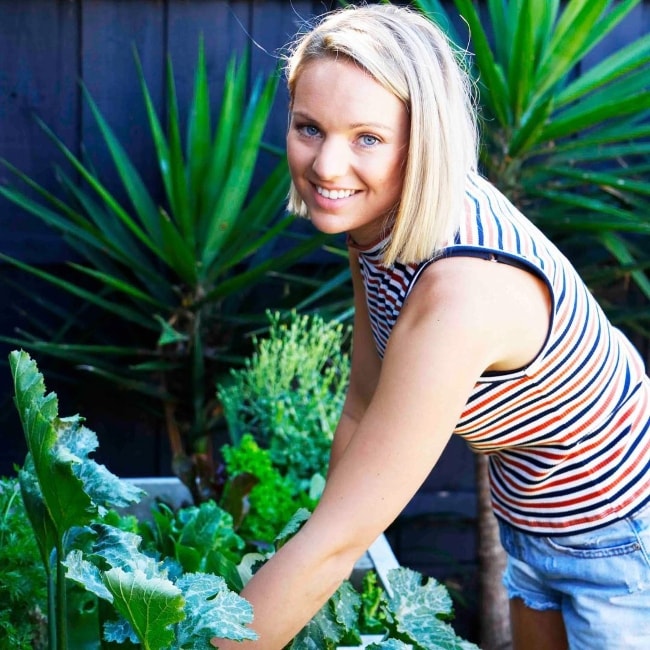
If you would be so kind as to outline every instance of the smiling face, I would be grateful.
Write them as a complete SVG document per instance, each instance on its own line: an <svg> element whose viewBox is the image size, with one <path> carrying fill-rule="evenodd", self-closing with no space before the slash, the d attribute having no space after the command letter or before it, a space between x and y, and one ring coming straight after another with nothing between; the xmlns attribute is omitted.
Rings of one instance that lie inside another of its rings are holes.
<svg viewBox="0 0 650 650"><path fill-rule="evenodd" d="M307 207L310 218L317 229L330 234L348 232L358 244L367 245L380 238L388 216L400 202L409 137L409 120L406 108L400 100L355 64L345 59L319 59L306 64L296 80L287 143L288 160L295 188Z"/></svg>

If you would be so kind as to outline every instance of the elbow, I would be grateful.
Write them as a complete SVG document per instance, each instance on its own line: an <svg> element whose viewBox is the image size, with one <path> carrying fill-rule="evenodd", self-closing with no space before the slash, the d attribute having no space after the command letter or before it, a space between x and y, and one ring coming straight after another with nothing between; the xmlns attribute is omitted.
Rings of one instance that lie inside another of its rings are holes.
<svg viewBox="0 0 650 650"><path fill-rule="evenodd" d="M367 544L354 536L346 535L325 534L323 539L314 550L316 554L312 556L316 571L320 576L319 582L329 597L340 586L342 582L350 577L357 563L367 550L371 542Z"/></svg>

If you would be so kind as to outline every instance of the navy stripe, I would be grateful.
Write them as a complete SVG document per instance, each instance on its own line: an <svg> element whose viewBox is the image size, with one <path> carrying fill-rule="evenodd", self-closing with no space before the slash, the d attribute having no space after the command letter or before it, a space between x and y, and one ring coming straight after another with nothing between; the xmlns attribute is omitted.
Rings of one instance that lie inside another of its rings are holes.
<svg viewBox="0 0 650 650"><path fill-rule="evenodd" d="M588 531L615 519L617 507L628 513L650 498L650 472L641 472L650 465L648 410L650 406L650 381L628 341L606 321L606 317L566 258L500 193L480 177L469 178L465 218L458 232L435 258L416 265L395 264L390 270L381 265L382 244L367 252L360 251L361 270L367 296L368 309L377 350L381 358L406 297L426 267L445 256L477 256L513 264L538 275L546 282L552 297L553 317L548 339L542 352L529 368L503 373L487 373L476 385L456 428L475 450L489 453L493 496L500 517L531 533L547 533L551 522L564 533ZM581 519L598 510L607 511L609 519L585 524ZM545 505L569 497L577 502L552 513ZM645 481L648 489L634 501L628 496L643 487L638 481ZM544 487L559 476L565 482L561 488ZM585 468L599 466L596 474L584 478ZM497 494L501 492L515 503L507 505ZM612 458L616 449L625 449L618 459ZM600 463L609 456L609 466L600 467ZM621 476L631 478L618 484ZM594 500L594 495L602 493L602 498ZM596 445L589 451L581 448Z"/></svg>

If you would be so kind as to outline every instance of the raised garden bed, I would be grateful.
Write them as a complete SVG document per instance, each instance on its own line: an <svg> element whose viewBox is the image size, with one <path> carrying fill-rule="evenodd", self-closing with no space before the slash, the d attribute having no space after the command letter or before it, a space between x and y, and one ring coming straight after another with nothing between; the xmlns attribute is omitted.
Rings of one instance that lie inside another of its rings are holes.
<svg viewBox="0 0 650 650"><path fill-rule="evenodd" d="M124 513L132 514L139 519L143 520L150 516L151 508L155 501L162 501L176 510L192 503L191 495L188 488L176 477L160 477L148 478L144 477L127 479L133 484L146 492L147 496L137 503L123 510ZM359 588L363 577L369 570L375 570L384 588L390 593L390 588L387 577L390 570L400 566L386 537L382 533L355 565L350 580L355 587ZM338 650L358 650L372 643L381 641L382 637L378 635L362 635L363 646L341 646Z"/></svg>

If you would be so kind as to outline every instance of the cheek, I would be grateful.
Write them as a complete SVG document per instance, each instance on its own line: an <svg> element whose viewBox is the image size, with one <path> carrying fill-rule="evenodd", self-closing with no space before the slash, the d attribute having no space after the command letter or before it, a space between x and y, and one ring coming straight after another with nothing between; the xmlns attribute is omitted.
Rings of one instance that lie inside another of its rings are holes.
<svg viewBox="0 0 650 650"><path fill-rule="evenodd" d="M302 169L303 169L306 163L306 156L303 148L294 142L290 136L287 139L287 160L290 171L293 177Z"/></svg>
<svg viewBox="0 0 650 650"><path fill-rule="evenodd" d="M402 161L391 160L383 166L376 176L378 183L385 188L388 193L395 194L400 194L403 186L404 171Z"/></svg>
<svg viewBox="0 0 650 650"><path fill-rule="evenodd" d="M387 180L392 186L396 192L401 194L404 182L405 170L405 164L406 162L404 156L400 156L394 160L391 170L390 179Z"/></svg>

